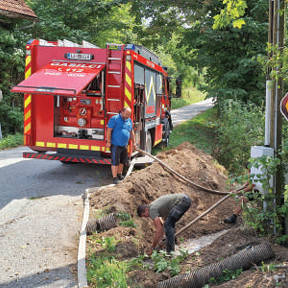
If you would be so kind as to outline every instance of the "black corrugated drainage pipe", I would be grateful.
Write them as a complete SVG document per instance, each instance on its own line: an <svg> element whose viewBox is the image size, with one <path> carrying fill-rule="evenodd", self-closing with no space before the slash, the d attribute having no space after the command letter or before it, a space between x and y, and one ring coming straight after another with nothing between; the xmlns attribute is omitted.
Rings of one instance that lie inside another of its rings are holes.
<svg viewBox="0 0 288 288"><path fill-rule="evenodd" d="M109 230L117 226L116 220L116 216L112 213L99 219L93 219L89 220L86 226L87 235L90 235L94 232L101 232Z"/></svg>
<svg viewBox="0 0 288 288"><path fill-rule="evenodd" d="M204 286L213 277L216 279L221 276L224 270L228 270L233 271L242 268L243 270L248 269L253 265L270 258L274 257L274 253L269 243L265 242L258 245L246 248L235 254L220 261L198 269L196 269L187 274L179 275L170 279L157 283L157 288L200 288Z"/></svg>

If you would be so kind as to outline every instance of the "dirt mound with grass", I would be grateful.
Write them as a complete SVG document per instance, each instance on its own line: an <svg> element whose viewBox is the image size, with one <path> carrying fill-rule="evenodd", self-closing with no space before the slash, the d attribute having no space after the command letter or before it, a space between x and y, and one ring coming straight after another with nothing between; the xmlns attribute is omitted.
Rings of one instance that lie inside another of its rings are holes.
<svg viewBox="0 0 288 288"><path fill-rule="evenodd" d="M105 210L105 213L110 213L125 212L131 215L136 226L134 233L139 242L139 248L141 252L151 244L153 232L153 222L149 219L138 217L136 211L139 204L148 204L160 196L167 194L186 193L192 200L192 204L190 208L176 225L176 231L202 213L220 199L222 195L213 194L193 187L184 183L178 178L171 174L156 162L144 169L133 172L126 180L116 186L107 188L94 192L91 196L90 204L92 208L92 212L98 209ZM225 169L221 166L210 156L197 149L192 145L185 142L176 148L171 150L160 153L156 156L169 166L182 175L199 185L212 189L223 191L228 191ZM222 204L196 224L183 233L180 237L187 238L191 238L215 232L223 229L227 226L223 223L223 219L232 213L235 202L233 199L229 199ZM123 233L128 229L123 227ZM121 233L118 226L117 233Z"/></svg>
<svg viewBox="0 0 288 288"><path fill-rule="evenodd" d="M118 226L108 231L88 236L88 255L96 257L106 255L107 251L113 250L113 256L120 261L129 259L141 255L152 243L154 227L151 219L138 217L136 211L139 204L148 204L162 195L173 193L186 193L192 200L191 207L176 225L176 231L198 216L224 196L203 191L185 183L170 173L158 163L154 163L144 169L135 171L120 184L113 187L102 188L92 194L90 199L91 211L90 218L111 213L117 215ZM236 253L247 246L260 243L264 240L258 238L248 230L243 229L240 218L237 224L232 226L223 223L223 219L232 214L233 208L238 204L233 198L229 198L210 213L189 228L178 237L178 244L183 241L214 233L226 229L231 228L210 245L190 255L182 262L178 273L182 274L193 269L211 264ZM180 174L197 184L207 188L222 191L228 191L232 188L227 186L227 178L225 174L225 169L221 166L210 156L197 149L189 143L184 143L174 149L160 153L156 156ZM209 283L209 287L227 288L232 287L238 288L247 287L287 287L287 282L285 268L272 272L263 272L257 268L244 271L235 278L233 272L226 280L235 279L225 283ZM167 279L173 276L170 269L158 273L155 263L148 269L143 267L156 260L152 258L128 271L126 275L129 287L155 287L156 283ZM273 245L273 249L276 255L276 263L287 261L288 249ZM266 269L265 264L261 265Z"/></svg>

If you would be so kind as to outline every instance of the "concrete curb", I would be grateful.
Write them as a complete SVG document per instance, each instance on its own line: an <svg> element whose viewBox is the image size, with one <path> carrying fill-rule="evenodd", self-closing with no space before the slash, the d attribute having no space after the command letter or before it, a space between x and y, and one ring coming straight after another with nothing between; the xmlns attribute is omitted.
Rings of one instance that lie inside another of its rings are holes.
<svg viewBox="0 0 288 288"><path fill-rule="evenodd" d="M88 287L87 279L86 262L85 264L86 252L86 225L88 221L89 217L89 194L86 188L86 192L83 195L83 202L84 208L82 224L80 234L79 244L78 253L78 263L77 267L78 275L78 287L81 288Z"/></svg>
<svg viewBox="0 0 288 288"><path fill-rule="evenodd" d="M114 184L104 186L100 187L87 188L82 196L83 198L83 203L84 209L82 223L80 233L78 251L77 267L78 281L78 287L81 288L85 288L89 287L87 281L86 259L86 226L89 219L89 194L98 190L107 188L108 187L112 187L116 185Z"/></svg>
<svg viewBox="0 0 288 288"><path fill-rule="evenodd" d="M88 286L87 280L86 259L86 226L89 219L89 195L94 192L110 187L114 187L116 185L114 184L109 184L111 185L107 185L99 187L95 187L87 188L82 196L84 209L81 229L80 234L78 250L77 270L78 274L78 287L81 288L87 288ZM125 177L125 179L131 174L136 163L136 160L132 160L131 164L127 173Z"/></svg>

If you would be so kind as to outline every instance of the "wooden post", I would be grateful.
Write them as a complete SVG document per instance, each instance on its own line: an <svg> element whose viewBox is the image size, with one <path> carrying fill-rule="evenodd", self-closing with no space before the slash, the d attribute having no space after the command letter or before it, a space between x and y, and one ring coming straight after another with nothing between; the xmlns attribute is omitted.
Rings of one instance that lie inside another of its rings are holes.
<svg viewBox="0 0 288 288"><path fill-rule="evenodd" d="M278 78L273 80L271 102L271 106L270 125L271 129L270 138L270 146L274 149L275 153L275 157L279 157L279 152L281 151L282 131L282 116L280 112L280 102L283 96L283 80L281 76L277 75L282 69L281 63L278 67L273 67L274 73ZM269 23L268 40L271 45L273 45L273 51L269 53L269 57L275 56L279 51L282 56L284 41L284 0L269 0ZM281 168L278 168L276 174L274 177L273 186L273 190L275 194L276 200L276 205L274 208L281 205L283 200L282 192L283 188L282 173ZM271 71L267 71L268 79L270 79L270 75L269 75Z"/></svg>

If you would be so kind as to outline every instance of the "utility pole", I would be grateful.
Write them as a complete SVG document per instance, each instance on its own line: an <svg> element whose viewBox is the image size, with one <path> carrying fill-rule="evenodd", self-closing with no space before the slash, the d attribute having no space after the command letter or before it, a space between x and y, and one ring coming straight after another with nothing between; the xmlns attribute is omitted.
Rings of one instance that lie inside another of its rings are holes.
<svg viewBox="0 0 288 288"><path fill-rule="evenodd" d="M275 157L279 157L279 153L281 149L282 133L282 116L280 112L280 103L283 96L283 78L277 74L281 71L281 65L272 68L273 72L278 76L277 79L271 79L270 74L271 71L267 71L266 98L266 116L265 139L265 145L272 147L274 149ZM284 4L285 0L269 0L269 22L268 41L273 48L271 52L269 52L269 58L274 56L278 53L282 54L284 43ZM276 207L282 204L283 199L282 190L283 190L282 183L281 168L277 170L273 183L273 190L275 194L275 203Z"/></svg>

